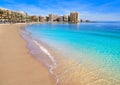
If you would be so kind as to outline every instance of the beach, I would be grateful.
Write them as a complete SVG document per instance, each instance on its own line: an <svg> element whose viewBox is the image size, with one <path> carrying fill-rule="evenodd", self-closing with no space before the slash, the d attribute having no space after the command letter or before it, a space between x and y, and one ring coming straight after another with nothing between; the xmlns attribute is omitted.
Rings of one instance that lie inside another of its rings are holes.
<svg viewBox="0 0 120 85"><path fill-rule="evenodd" d="M32 57L27 48L27 44L24 39L23 40L20 34L20 28L25 26L28 24L1 24L0 27L0 85L54 85L54 80L50 74L48 69L42 64L38 61Z"/></svg>
<svg viewBox="0 0 120 85"><path fill-rule="evenodd" d="M113 23L111 27L111 23L107 24L105 23L92 23L84 24L84 23L79 25L67 24L36 24L30 25L23 29L22 30L22 34L27 42L29 43L28 47L30 51L33 55L35 59L43 63L49 69L51 74L55 79L57 84L55 85L120 85L120 73L119 64L120 66L119 59L119 52L118 54L119 48L119 32L115 32L120 28L112 30L114 25L115 29L118 25L117 23ZM41 54L45 55L44 58ZM105 29L108 28L110 29Z"/></svg>
<svg viewBox="0 0 120 85"><path fill-rule="evenodd" d="M101 25L101 24L86 24L82 24L79 26L77 26L69 24L68 25L64 24L54 24L54 26L51 24L47 24L31 23L29 24L1 24L0 27L0 85L120 85L120 77L119 72L120 74L119 64L120 66L119 59L119 52L118 54L119 48L119 33L114 34L112 28L108 30L109 29L104 29L105 31L101 29L104 28L109 25L107 23L106 26ZM92 28L96 25L99 36L95 34L96 32L96 28L90 32L88 29L88 27ZM103 52L104 50L105 49L108 51ZM102 45L98 43L100 43L101 41ZM95 47L97 49L92 49ZM103 35L104 32L104 37ZM93 42L90 41L95 41ZM104 44L104 49L103 47Z"/></svg>

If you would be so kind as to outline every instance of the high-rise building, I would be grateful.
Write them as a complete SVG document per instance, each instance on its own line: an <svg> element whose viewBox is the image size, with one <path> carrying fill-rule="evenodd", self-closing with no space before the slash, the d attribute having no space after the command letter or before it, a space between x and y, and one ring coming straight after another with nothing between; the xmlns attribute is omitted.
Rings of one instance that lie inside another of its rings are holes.
<svg viewBox="0 0 120 85"><path fill-rule="evenodd" d="M48 22L49 20L49 16L45 16L45 21Z"/></svg>
<svg viewBox="0 0 120 85"><path fill-rule="evenodd" d="M63 21L66 22L68 22L68 16L66 15L63 16Z"/></svg>
<svg viewBox="0 0 120 85"><path fill-rule="evenodd" d="M59 22L63 22L63 16L58 16L56 21Z"/></svg>
<svg viewBox="0 0 120 85"><path fill-rule="evenodd" d="M57 15L51 14L49 14L49 21L53 22L54 21L57 19Z"/></svg>
<svg viewBox="0 0 120 85"><path fill-rule="evenodd" d="M59 16L54 14L49 14L49 16L35 16L37 15L33 16L29 16L26 12L22 11L13 11L8 9L2 8L0 8L0 23L18 23L33 22L67 22L76 23L80 22L80 16L78 12L71 12L70 15ZM87 19L86 22L89 22Z"/></svg>
<svg viewBox="0 0 120 85"><path fill-rule="evenodd" d="M39 17L34 15L35 16L30 16L31 23L32 22L38 22L39 21Z"/></svg>
<svg viewBox="0 0 120 85"><path fill-rule="evenodd" d="M71 12L70 15L70 22L75 23L76 23L80 22L80 16L78 12Z"/></svg>
<svg viewBox="0 0 120 85"><path fill-rule="evenodd" d="M45 22L45 17L41 16L39 16L39 22Z"/></svg>

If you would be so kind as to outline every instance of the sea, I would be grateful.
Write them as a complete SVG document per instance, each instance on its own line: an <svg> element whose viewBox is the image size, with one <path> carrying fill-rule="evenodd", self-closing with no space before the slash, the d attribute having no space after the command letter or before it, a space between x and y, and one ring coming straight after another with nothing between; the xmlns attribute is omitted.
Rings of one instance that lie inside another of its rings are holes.
<svg viewBox="0 0 120 85"><path fill-rule="evenodd" d="M24 28L21 29L21 33L23 37L28 43L28 48L33 57L34 58L39 61L48 68L51 74L51 77L55 79L55 85L120 85L120 22L97 22L95 23L82 23L78 24L60 23L55 23L33 24L29 25Z"/></svg>

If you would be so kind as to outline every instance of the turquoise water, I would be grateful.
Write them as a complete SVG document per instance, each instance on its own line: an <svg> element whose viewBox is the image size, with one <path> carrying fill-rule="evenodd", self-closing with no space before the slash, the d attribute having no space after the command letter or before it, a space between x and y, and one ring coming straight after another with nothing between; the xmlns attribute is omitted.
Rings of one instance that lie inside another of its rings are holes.
<svg viewBox="0 0 120 85"><path fill-rule="evenodd" d="M90 23L72 24L41 24L31 25L26 28L26 29L35 39L39 41L39 40L45 43L59 51L68 58L72 59L79 63L83 64L87 63L89 63L85 65L88 65L92 67L93 62L99 66L99 68L103 68L107 71L111 73L115 78L120 79L120 23L118 22L114 23Z"/></svg>

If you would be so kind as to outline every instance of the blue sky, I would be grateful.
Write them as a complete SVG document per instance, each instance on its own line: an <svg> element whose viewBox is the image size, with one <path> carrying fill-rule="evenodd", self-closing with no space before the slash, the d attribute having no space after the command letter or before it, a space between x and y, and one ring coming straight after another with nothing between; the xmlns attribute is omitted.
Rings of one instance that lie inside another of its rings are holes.
<svg viewBox="0 0 120 85"><path fill-rule="evenodd" d="M80 15L82 19L96 20L100 20L109 21L107 20L116 21L120 21L120 0L0 0L0 7L6 8L14 10L22 10L28 13L28 14L35 15L47 15L51 13L62 15L64 14L68 14L72 11L75 11L80 12Z"/></svg>

